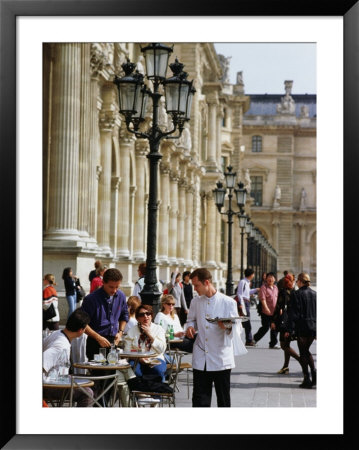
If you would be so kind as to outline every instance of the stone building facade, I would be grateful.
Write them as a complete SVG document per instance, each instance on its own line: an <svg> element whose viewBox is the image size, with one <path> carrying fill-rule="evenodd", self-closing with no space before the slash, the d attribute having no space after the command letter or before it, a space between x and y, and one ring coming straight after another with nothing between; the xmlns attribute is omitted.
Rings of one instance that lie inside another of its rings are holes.
<svg viewBox="0 0 359 450"><path fill-rule="evenodd" d="M206 265L211 271L217 288L225 288L227 228L225 216L219 214L213 200L213 190L228 164L232 165L239 181L258 176L263 176L263 205L257 206L248 198L246 209L274 248L279 247L280 269L301 267L315 273L315 119L307 114L306 104L296 103L296 112L300 104L304 109L299 115L279 110L269 115L255 113L256 98L245 95L242 73L238 72L236 84L230 85L228 78L229 59L216 53L213 43L184 43L174 45L170 63L176 57L184 64L189 80L193 79L196 90L192 106L191 118L179 140L162 140L160 150L162 155L158 175L158 199L159 203L157 241L158 279L167 282L173 270L183 271ZM109 267L118 267L123 275L122 290L129 296L137 277L138 264L146 260L147 224L147 203L149 188L148 141L136 138L127 131L123 118L118 111L118 90L113 82L115 74L122 76L122 64L128 58L137 63L137 70L144 72L144 64L139 43L53 43L43 45L43 272L55 274L63 318L67 308L61 276L64 267L70 266L88 293L89 287L88 274L97 258ZM240 228L234 223L233 250L233 279L238 282L240 270ZM251 139L254 134L262 137L263 151L259 154L251 153ZM279 205L273 205L273 190L278 183L282 191ZM161 108L160 120L163 127L171 127L163 104ZM306 195L301 207L299 196L303 187Z"/></svg>
<svg viewBox="0 0 359 450"><path fill-rule="evenodd" d="M61 276L64 267L71 266L87 292L89 288L88 274L97 258L109 267L118 267L124 275L122 289L129 295L137 278L137 265L146 260L147 220L147 201L149 189L148 141L134 138L127 130L122 117L118 111L118 93L113 81L115 73L121 76L121 64L128 58L137 63L139 72L143 70L143 58L138 44L105 43L59 43L43 45L43 90L44 108L43 137L43 272L55 274L60 299L65 294ZM223 230L222 219L214 205L212 192L218 179L222 177L223 158L232 163L240 175L239 149L242 144L242 118L249 105L249 100L240 89L236 92L226 89L225 68L211 43L174 44L172 62L176 56L184 65L196 88L191 118L179 140L162 140L160 151L162 155L158 176L159 186L158 240L157 244L158 278L167 282L174 268L180 271L206 265L212 272L217 286L224 286L225 256L222 251L219 237ZM160 117L163 127L170 124L163 104Z"/></svg>
<svg viewBox="0 0 359 450"><path fill-rule="evenodd" d="M242 170L249 175L251 182L251 216L259 229L278 252L277 268L279 277L286 268L297 274L302 271L308 272L313 282L316 283L316 95L292 95L293 81L284 81L285 95L250 95L251 105L243 119L243 141L245 148L243 159Z"/></svg>

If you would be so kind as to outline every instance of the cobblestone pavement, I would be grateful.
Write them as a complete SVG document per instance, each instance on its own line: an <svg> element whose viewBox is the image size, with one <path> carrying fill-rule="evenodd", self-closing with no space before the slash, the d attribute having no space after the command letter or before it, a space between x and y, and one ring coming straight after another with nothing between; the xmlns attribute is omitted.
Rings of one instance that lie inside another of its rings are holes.
<svg viewBox="0 0 359 450"><path fill-rule="evenodd" d="M276 372L283 366L284 358L284 352L280 349L269 349L269 331L254 348L247 348L248 352L245 356L236 357L236 367L232 369L231 380L231 401L232 407L317 407L316 388L304 389L298 388L303 378L300 364L295 360L291 358L289 364L289 375L280 375ZM179 376L179 392L176 392L176 407L191 407L192 385L192 373L189 374L189 398L188 398L186 374L184 370ZM260 325L260 319L255 308L251 308L251 315L252 333L256 332ZM316 365L316 341L314 341L310 349ZM212 407L216 407L216 396L213 388ZM191 355L186 355L182 360L191 362ZM296 340L291 345L299 354Z"/></svg>

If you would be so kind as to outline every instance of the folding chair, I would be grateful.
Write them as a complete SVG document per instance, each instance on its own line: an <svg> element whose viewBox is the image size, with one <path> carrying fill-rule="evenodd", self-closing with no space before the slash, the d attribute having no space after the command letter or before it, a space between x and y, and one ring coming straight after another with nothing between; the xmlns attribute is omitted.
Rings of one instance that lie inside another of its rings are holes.
<svg viewBox="0 0 359 450"><path fill-rule="evenodd" d="M88 391L81 386L77 381L78 380L85 379L95 381L93 382L103 381L103 388L100 394L95 398L93 398L94 404L100 407L113 407L115 404L117 395L118 373L113 374L100 376L88 376L90 375L83 376L75 375L71 375L70 405L73 406L73 395L74 389L79 389L89 397ZM113 391L109 400L108 403L104 395L112 389ZM102 404L98 401L102 400Z"/></svg>

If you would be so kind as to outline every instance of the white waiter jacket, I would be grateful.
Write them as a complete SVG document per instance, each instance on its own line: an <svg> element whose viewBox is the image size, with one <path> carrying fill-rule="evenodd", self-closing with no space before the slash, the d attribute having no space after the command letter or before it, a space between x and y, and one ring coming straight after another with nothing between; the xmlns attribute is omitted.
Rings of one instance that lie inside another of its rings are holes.
<svg viewBox="0 0 359 450"><path fill-rule="evenodd" d="M199 370L204 370L205 366L207 371L216 371L230 369L235 367L234 359L234 355L247 353L240 336L240 332L242 328L240 321L238 319L233 325L230 333L220 328L217 323L209 323L206 318L215 318L238 317L237 304L235 300L217 291L215 295L209 298L205 296L195 296L191 302L186 324L186 328L193 326L198 332L193 348L192 361L192 368Z"/></svg>

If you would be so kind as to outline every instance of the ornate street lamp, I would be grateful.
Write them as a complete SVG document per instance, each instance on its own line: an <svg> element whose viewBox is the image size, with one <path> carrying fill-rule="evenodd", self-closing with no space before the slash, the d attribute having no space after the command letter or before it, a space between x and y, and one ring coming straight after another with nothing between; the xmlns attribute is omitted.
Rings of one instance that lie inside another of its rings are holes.
<svg viewBox="0 0 359 450"><path fill-rule="evenodd" d="M224 174L226 184L226 188L224 188L222 182L217 182L217 186L213 191L215 203L220 214L227 215L228 219L228 228L227 267L226 296L232 296L234 292L233 286L232 261L232 233L233 217L234 215L239 217L243 215L243 208L245 204L246 196L246 191L242 183L238 183L238 190L235 185L236 172L232 171L232 166L228 166L227 170ZM232 205L233 189L236 195L237 204L241 210L237 211L232 210ZM228 190L228 210L224 212L221 211L224 205L225 194ZM243 250L243 238L242 240L242 252Z"/></svg>
<svg viewBox="0 0 359 450"><path fill-rule="evenodd" d="M140 50L144 55L147 79L152 81L153 88L152 92L144 85L144 76L136 70L136 65L129 60L121 66L126 74L121 78L115 77L114 82L118 88L120 113L124 116L127 130L139 138L148 140L150 149L147 155L150 165L147 235L147 251L145 285L140 294L143 303L152 305L155 315L158 310L160 293L157 287L156 262L157 230L157 217L158 203L157 199L158 181L158 165L162 156L159 152L160 141L164 138L169 139L178 139L181 135L186 121L190 120L190 111L194 93L193 82L187 80L188 74L182 70L184 66L177 59L169 66L173 74L170 78L166 79L169 57L174 48L158 43L152 43ZM166 110L171 117L174 127L168 131L162 131L159 126L159 109L161 96L160 85L164 86ZM149 96L152 100L152 125L147 131L140 131L140 125L145 119L146 109Z"/></svg>

